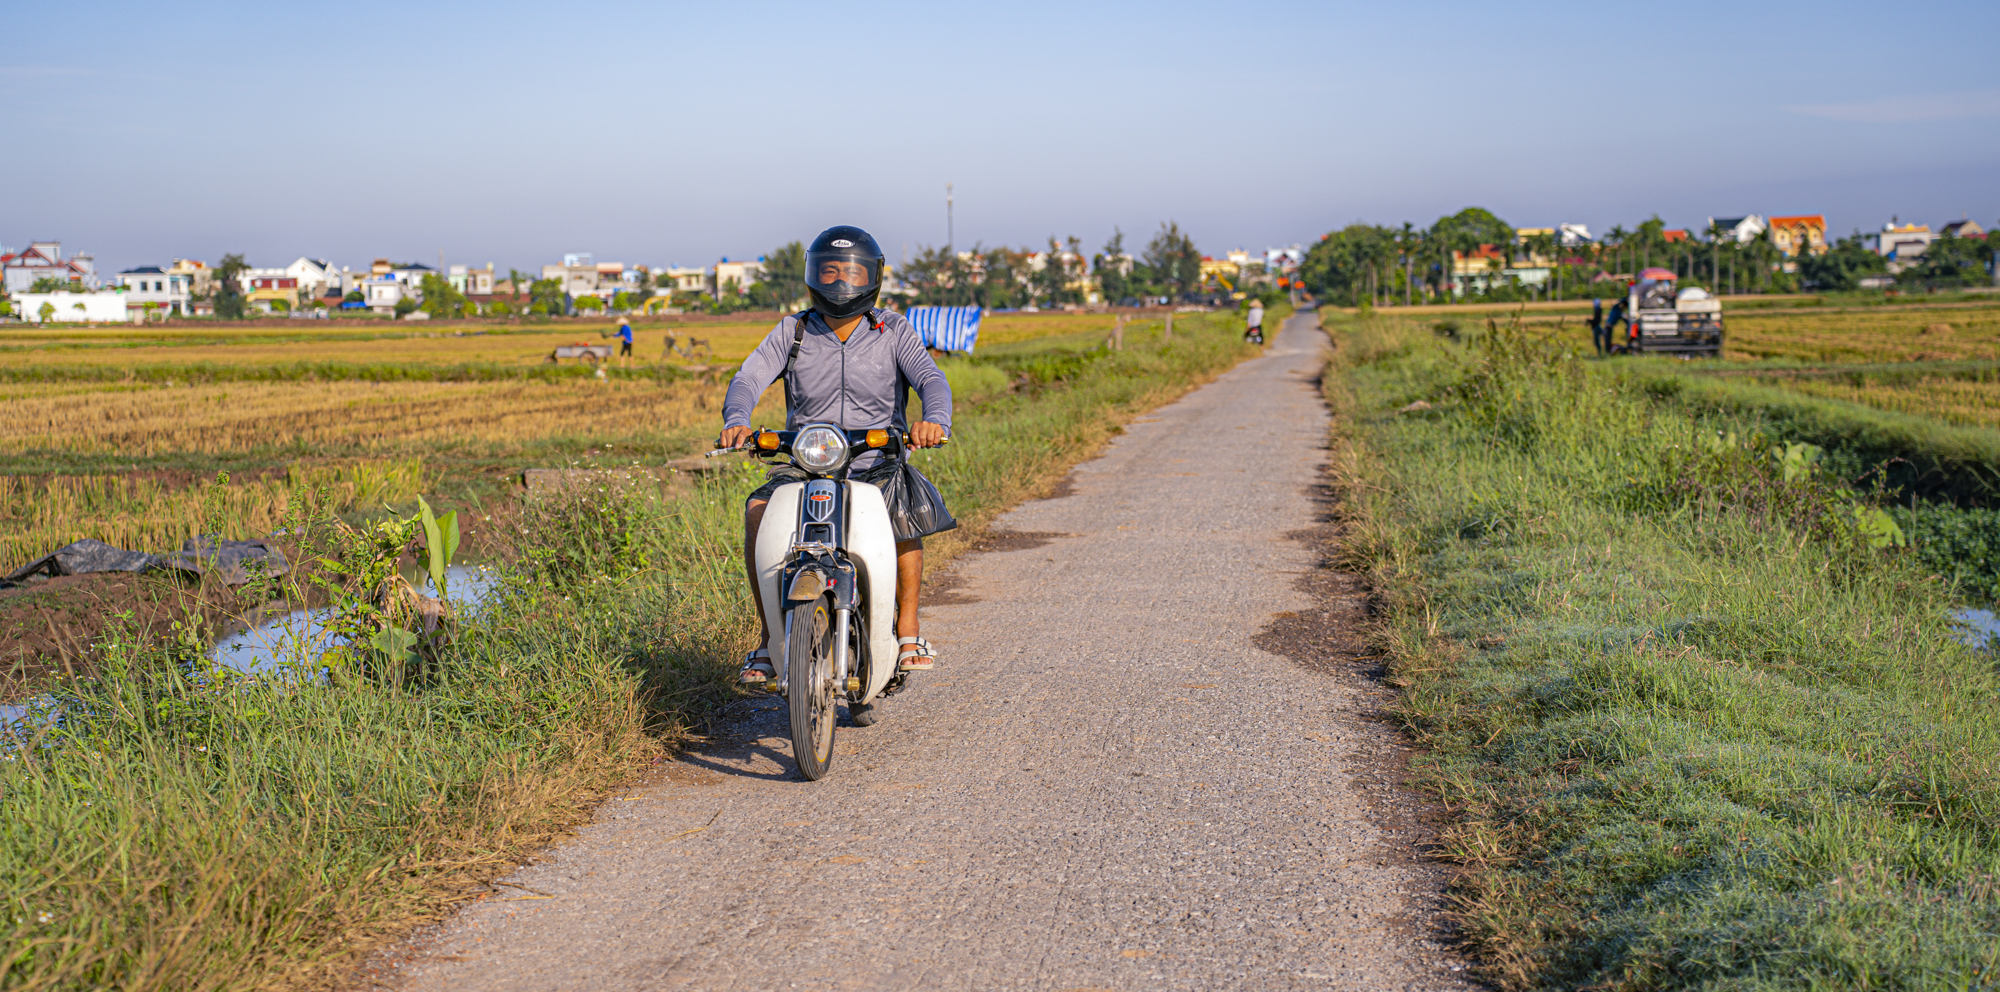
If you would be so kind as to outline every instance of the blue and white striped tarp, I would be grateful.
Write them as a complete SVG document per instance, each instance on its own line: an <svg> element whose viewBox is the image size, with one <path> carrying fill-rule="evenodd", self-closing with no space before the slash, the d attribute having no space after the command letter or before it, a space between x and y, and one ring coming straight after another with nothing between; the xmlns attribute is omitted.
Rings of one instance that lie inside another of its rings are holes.
<svg viewBox="0 0 2000 992"><path fill-rule="evenodd" d="M905 313L926 346L940 351L969 353L973 351L983 311L978 307L917 306Z"/></svg>

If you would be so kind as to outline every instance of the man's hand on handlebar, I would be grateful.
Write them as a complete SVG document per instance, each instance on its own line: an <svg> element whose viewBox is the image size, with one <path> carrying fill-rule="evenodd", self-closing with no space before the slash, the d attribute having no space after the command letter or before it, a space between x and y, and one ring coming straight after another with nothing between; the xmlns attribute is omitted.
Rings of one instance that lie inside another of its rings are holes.
<svg viewBox="0 0 2000 992"><path fill-rule="evenodd" d="M753 429L747 426L723 427L717 441L717 449L732 449L741 447L753 434Z"/></svg>
<svg viewBox="0 0 2000 992"><path fill-rule="evenodd" d="M919 448L925 448L937 446L943 443L947 435L945 429L941 425L926 421L919 421L910 428L910 438L913 446Z"/></svg>

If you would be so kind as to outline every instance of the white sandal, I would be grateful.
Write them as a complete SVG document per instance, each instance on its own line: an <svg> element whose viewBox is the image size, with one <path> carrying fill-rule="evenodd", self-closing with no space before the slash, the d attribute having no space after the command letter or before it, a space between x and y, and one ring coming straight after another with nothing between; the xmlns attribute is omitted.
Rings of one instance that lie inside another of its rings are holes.
<svg viewBox="0 0 2000 992"><path fill-rule="evenodd" d="M937 656L935 651L928 641L921 637L903 637L898 640L899 647L903 648L899 654L898 663L898 671L927 671L932 670Z"/></svg>
<svg viewBox="0 0 2000 992"><path fill-rule="evenodd" d="M759 648L746 654L744 663L739 672L739 683L746 686L759 687L775 682L776 676L775 666L766 648Z"/></svg>

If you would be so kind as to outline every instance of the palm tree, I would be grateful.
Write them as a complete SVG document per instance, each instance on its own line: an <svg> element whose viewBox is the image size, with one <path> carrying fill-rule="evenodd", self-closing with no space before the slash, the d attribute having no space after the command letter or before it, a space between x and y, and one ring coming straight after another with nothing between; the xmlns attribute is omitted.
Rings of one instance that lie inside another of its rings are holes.
<svg viewBox="0 0 2000 992"><path fill-rule="evenodd" d="M1395 235L1396 244L1402 261L1404 280L1403 286L1406 307L1412 304L1411 272L1414 252L1420 242L1420 238L1410 222L1405 221L1400 232Z"/></svg>
<svg viewBox="0 0 2000 992"><path fill-rule="evenodd" d="M1620 225L1615 225L1605 234L1602 244L1604 248L1612 253L1612 276L1621 274L1616 270L1624 268L1624 254L1631 234Z"/></svg>

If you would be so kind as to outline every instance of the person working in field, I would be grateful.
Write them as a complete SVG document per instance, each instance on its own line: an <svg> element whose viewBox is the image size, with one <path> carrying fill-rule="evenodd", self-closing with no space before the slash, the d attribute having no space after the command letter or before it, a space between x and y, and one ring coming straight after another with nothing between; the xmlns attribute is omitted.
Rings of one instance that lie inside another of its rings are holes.
<svg viewBox="0 0 2000 992"><path fill-rule="evenodd" d="M922 419L906 429L914 446L942 445L951 428L952 402L950 387L916 331L902 314L873 306L880 292L884 258L874 239L859 227L837 226L822 232L807 250L805 280L813 306L781 320L745 361L728 388L723 407L724 425L717 442L719 448L737 448L753 433L749 421L760 396L782 376L787 382L787 429L814 422L832 423L848 430L905 429L908 391L914 387L922 402ZM896 534L898 671L931 670L937 653L919 633L918 610L923 534ZM746 498L744 560L760 623L764 614L755 563L755 541L770 497L781 484L806 479L802 470L783 463L769 469L766 481ZM759 685L778 677L768 650L771 631L763 630L759 646L747 656L738 677L746 684ZM871 450L855 458L851 479L872 484L908 467ZM893 487L884 489L885 499L897 499ZM902 515L891 505L891 519Z"/></svg>
<svg viewBox="0 0 2000 992"><path fill-rule="evenodd" d="M623 366L629 368L632 360L634 337L629 318L622 318L618 332L621 343L619 352Z"/></svg>

